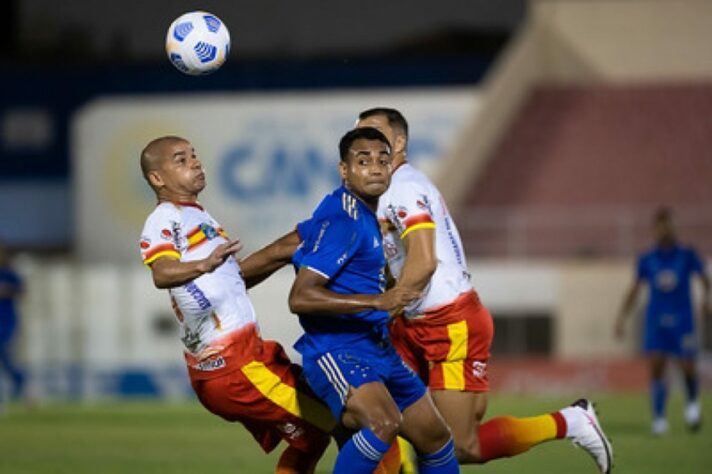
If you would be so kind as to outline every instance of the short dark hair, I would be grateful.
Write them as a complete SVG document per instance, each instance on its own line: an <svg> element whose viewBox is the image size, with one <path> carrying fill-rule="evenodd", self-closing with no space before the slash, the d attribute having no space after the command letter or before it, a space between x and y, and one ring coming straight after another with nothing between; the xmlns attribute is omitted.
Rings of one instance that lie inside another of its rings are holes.
<svg viewBox="0 0 712 474"><path fill-rule="evenodd" d="M657 224L658 223L666 221L671 222L673 215L673 211L670 207L666 206L660 206L655 212L653 218L653 222Z"/></svg>
<svg viewBox="0 0 712 474"><path fill-rule="evenodd" d="M396 109L384 107L376 107L364 111L359 114L359 120L363 120L370 117L379 115L384 116L387 118L389 126L395 130L401 133L408 139L409 130L408 123L402 114Z"/></svg>
<svg viewBox="0 0 712 474"><path fill-rule="evenodd" d="M370 127L354 128L346 133L341 139L339 143L340 160L345 162L353 142L360 139L373 140L377 140L387 145L390 154L391 146L387 138L377 129Z"/></svg>

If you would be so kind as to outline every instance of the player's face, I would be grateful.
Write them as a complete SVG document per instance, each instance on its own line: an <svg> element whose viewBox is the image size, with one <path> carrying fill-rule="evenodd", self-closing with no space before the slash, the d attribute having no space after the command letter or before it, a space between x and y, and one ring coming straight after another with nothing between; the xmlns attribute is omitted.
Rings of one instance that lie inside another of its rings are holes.
<svg viewBox="0 0 712 474"><path fill-rule="evenodd" d="M203 190L206 184L205 176L202 164L198 158L192 145L189 142L179 141L165 145L163 152L163 158L158 173L162 182L164 191L168 193L172 196L181 197L194 197Z"/></svg>
<svg viewBox="0 0 712 474"><path fill-rule="evenodd" d="M384 115L374 115L360 120L356 123L358 128L371 127L376 129L383 133L390 143L394 153L402 151L405 145L405 141L403 135L397 135L393 128L389 125L388 118Z"/></svg>
<svg viewBox="0 0 712 474"><path fill-rule="evenodd" d="M346 184L347 188L363 199L369 201L382 195L387 189L390 183L392 161L389 148L386 144L378 140L359 139L354 141L345 160L340 163L340 175Z"/></svg>
<svg viewBox="0 0 712 474"><path fill-rule="evenodd" d="M658 241L667 241L674 238L674 231L671 219L660 219L655 222L654 228L655 236Z"/></svg>

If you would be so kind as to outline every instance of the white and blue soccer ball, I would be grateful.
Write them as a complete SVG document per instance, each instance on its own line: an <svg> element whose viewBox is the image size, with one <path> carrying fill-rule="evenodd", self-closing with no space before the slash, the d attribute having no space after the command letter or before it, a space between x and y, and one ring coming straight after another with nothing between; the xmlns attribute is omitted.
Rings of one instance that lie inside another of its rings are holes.
<svg viewBox="0 0 712 474"><path fill-rule="evenodd" d="M166 50L168 57L173 65L182 72L191 75L205 75L215 71L226 61L230 48L230 37L226 25L216 16L210 13L202 11L193 11L180 16L169 27L166 38Z"/></svg>

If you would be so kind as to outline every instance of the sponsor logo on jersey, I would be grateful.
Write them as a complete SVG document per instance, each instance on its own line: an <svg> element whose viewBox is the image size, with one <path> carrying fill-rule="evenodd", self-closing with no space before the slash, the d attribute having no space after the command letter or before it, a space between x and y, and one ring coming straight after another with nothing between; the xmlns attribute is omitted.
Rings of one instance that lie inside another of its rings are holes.
<svg viewBox="0 0 712 474"><path fill-rule="evenodd" d="M195 365L194 368L198 370L205 371L212 371L220 369L227 365L222 355L217 357L202 361Z"/></svg>
<svg viewBox="0 0 712 474"><path fill-rule="evenodd" d="M201 289L193 282L189 282L184 286L187 292L191 295L198 305L201 310L207 309L211 307L211 304Z"/></svg>
<svg viewBox="0 0 712 474"><path fill-rule="evenodd" d="M396 213L399 219L405 219L408 215L407 207L406 209L404 206L400 206L396 209Z"/></svg>
<svg viewBox="0 0 712 474"><path fill-rule="evenodd" d="M165 228L160 231L161 238L162 238L165 240L171 240L173 235L172 234L170 230Z"/></svg>
<svg viewBox="0 0 712 474"><path fill-rule="evenodd" d="M150 242L152 241L146 237L142 237L139 244L140 248L144 250L148 249L150 246Z"/></svg>

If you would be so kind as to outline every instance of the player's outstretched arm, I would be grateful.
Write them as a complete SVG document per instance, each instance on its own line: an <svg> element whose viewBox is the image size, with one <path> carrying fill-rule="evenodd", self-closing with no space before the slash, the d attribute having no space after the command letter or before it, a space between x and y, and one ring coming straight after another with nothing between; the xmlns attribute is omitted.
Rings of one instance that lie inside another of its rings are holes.
<svg viewBox="0 0 712 474"><path fill-rule="evenodd" d="M700 280L702 284L703 288L702 303L702 312L703 316L712 316L712 287L709 276L706 272L700 273Z"/></svg>
<svg viewBox="0 0 712 474"><path fill-rule="evenodd" d="M626 294L620 311L615 324L614 333L617 338L620 339L625 335L625 322L627 318L631 313L634 305L637 300L639 294L642 287L642 283L640 280L636 279Z"/></svg>
<svg viewBox="0 0 712 474"><path fill-rule="evenodd" d="M250 288L260 283L282 267L290 263L292 256L301 242L301 239L296 229L278 239L268 245L240 260L240 266L243 278L247 287Z"/></svg>
<svg viewBox="0 0 712 474"><path fill-rule="evenodd" d="M155 286L160 289L164 289L171 288L183 285L193 280L206 273L210 273L220 266L231 256L238 252L242 247L240 240L233 240L222 244L216 247L210 255L204 259L195 261L183 262L177 259L168 256L159 258L150 265Z"/></svg>
<svg viewBox="0 0 712 474"><path fill-rule="evenodd" d="M392 312L398 310L412 301L420 297L420 291L402 287L397 287L380 294L340 294L327 289L326 285L329 280L324 276L303 266L298 273L289 295L289 305L291 312L296 314L329 315L347 314L372 309Z"/></svg>

